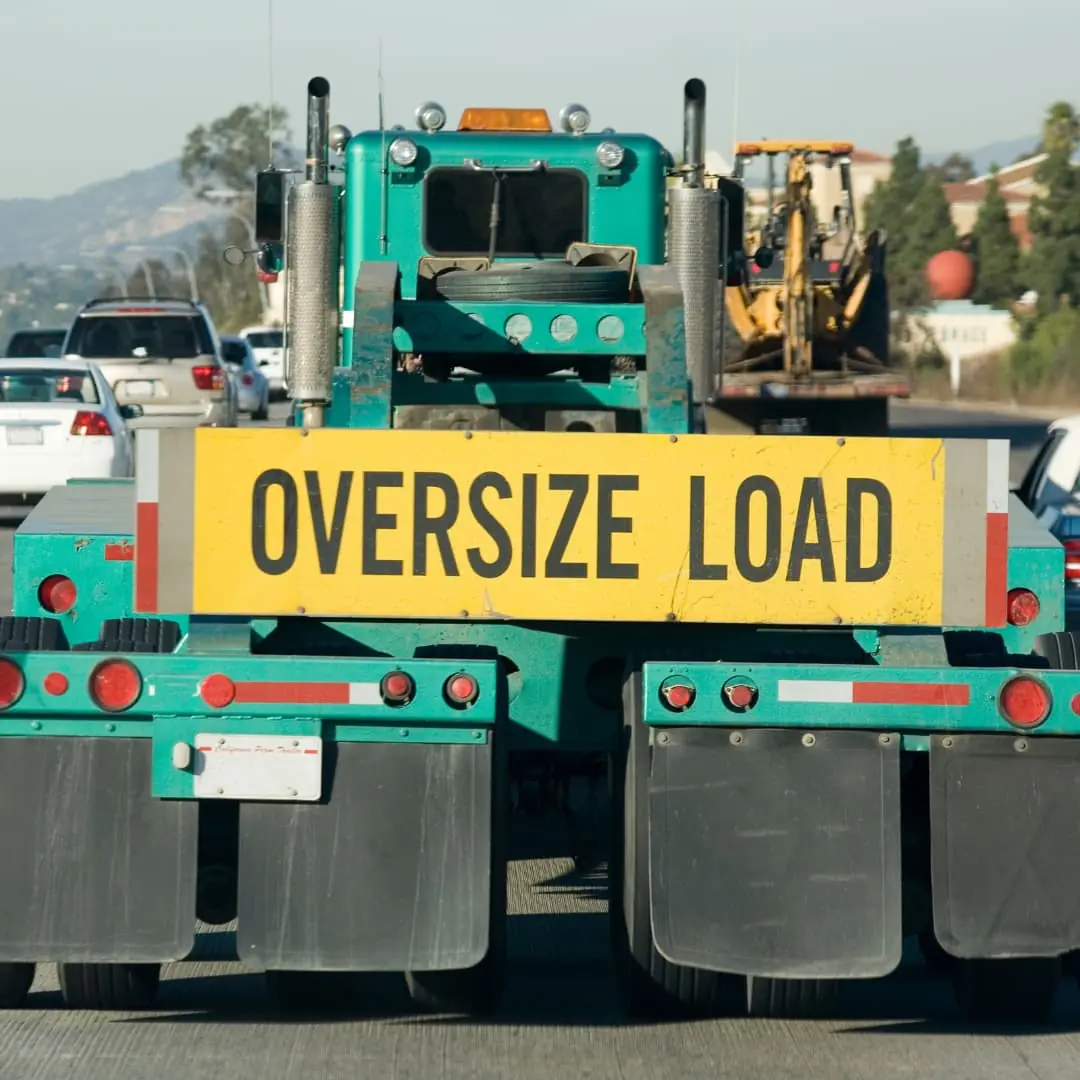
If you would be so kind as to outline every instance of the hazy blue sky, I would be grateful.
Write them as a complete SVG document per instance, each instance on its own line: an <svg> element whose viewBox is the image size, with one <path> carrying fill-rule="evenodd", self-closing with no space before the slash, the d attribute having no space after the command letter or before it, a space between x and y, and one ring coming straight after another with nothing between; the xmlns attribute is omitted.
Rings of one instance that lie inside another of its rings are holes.
<svg viewBox="0 0 1080 1080"><path fill-rule="evenodd" d="M388 122L412 123L412 109L429 97L445 105L454 123L463 105L542 105L554 113L570 99L585 103L599 126L648 131L675 149L681 137L681 85L689 75L705 78L709 93L709 147L726 152L732 142L736 57L740 57L738 136L844 138L886 152L908 132L928 151L973 147L1036 132L1046 105L1058 97L1079 101L1080 4L1075 0L806 0L744 0L740 5L707 0L538 0L401 0L384 4L351 0L274 0L274 89L299 128L303 120L305 82L316 73L331 79L333 119L358 129L375 123L377 41L382 38ZM267 0L0 0L0 197L55 195L176 156L190 127L268 94Z"/></svg>

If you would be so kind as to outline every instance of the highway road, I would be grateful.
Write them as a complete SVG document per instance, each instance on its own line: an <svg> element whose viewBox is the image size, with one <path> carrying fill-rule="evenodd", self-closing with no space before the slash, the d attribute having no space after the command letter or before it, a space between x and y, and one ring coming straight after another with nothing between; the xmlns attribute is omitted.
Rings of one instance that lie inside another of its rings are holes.
<svg viewBox="0 0 1080 1080"><path fill-rule="evenodd" d="M826 1022L718 1021L656 1025L630 1024L619 1012L606 963L604 881L575 876L571 863L521 859L511 868L510 927L513 964L510 990L498 1016L486 1024L406 1013L398 980L378 981L368 1009L351 1015L289 1018L273 1013L265 999L260 978L232 962L213 960L231 945L227 932L203 936L204 961L169 969L157 1012L135 1016L65 1012L51 970L41 971L27 1010L0 1015L0 1080L126 1080L207 1078L277 1080L492 1078L550 1080L554 1077L635 1080L973 1080L1071 1080L1080 1073L1080 997L1073 983L1063 984L1057 1026L1037 1032L969 1032L959 1026L948 986L913 962L888 980L849 985L841 1019ZM1018 480L1039 443L1045 421L901 403L893 414L897 434L1011 438L1013 480ZM0 528L0 611L10 602L10 559L13 519Z"/></svg>

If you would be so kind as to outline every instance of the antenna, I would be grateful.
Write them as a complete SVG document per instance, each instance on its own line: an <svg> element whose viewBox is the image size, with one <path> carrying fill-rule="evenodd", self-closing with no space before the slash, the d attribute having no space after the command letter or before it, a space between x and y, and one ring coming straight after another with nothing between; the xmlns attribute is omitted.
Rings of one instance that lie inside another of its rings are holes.
<svg viewBox="0 0 1080 1080"><path fill-rule="evenodd" d="M267 0L268 65L268 112L267 117L268 159L270 167L274 166L275 146L274 134L275 124L274 67L273 8L273 0Z"/></svg>
<svg viewBox="0 0 1080 1080"><path fill-rule="evenodd" d="M738 144L737 128L739 107L740 71L741 49L741 28L737 23L735 27L734 84L732 98L732 155L731 159L733 169L735 164L735 156Z"/></svg>
<svg viewBox="0 0 1080 1080"><path fill-rule="evenodd" d="M382 56L382 42L381 37L378 42L377 81L378 117L381 142L381 157L382 167L380 236L380 253L386 255L388 248L388 199L389 171L387 163L387 157L386 136L384 118L384 86Z"/></svg>

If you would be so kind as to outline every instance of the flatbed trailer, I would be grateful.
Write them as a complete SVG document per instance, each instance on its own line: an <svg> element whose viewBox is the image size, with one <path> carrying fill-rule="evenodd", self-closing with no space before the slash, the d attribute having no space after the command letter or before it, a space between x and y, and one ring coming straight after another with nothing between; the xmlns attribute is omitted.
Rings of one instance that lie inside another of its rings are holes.
<svg viewBox="0 0 1080 1080"><path fill-rule="evenodd" d="M140 432L135 483L73 484L50 492L15 534L15 616L0 623L0 816L21 826L0 831L0 1002L21 1005L37 964L58 963L66 1002L89 1008L150 1008L162 964L191 956L197 920L237 924L238 953L285 1002L311 1003L332 972L402 972L417 1006L483 1013L497 1004L506 972L506 870L512 803L534 776L607 778L613 798L609 872L613 956L626 1007L647 1016L674 1005L704 1014L823 1015L841 981L889 975L909 934L949 973L969 1019L1045 1021L1067 956L1079 947L1080 674L1063 615L1063 549L1008 491L1008 443L982 440L706 436L689 356L683 265L663 265L663 184L671 156L646 136L588 135L576 106L557 135L535 110L467 110L457 132L442 132L437 106L422 109L420 134L327 132L328 84L309 84L309 178L290 189L285 240L292 428ZM465 176L508 194L512 229L572 217L557 243L584 245L552 272L512 250L492 263L459 241L449 256L426 227L439 185ZM704 86L692 79L686 90L691 166L703 121ZM521 219L511 176L534 176L539 217ZM345 185L325 185L326 142L344 149ZM348 289L337 297L339 239Z"/></svg>

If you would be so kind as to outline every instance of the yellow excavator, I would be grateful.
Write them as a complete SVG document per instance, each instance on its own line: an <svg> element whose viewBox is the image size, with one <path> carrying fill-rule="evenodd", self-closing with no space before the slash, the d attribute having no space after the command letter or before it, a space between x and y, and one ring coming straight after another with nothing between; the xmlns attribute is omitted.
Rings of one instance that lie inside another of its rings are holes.
<svg viewBox="0 0 1080 1080"><path fill-rule="evenodd" d="M882 435L888 432L888 398L909 396L907 377L889 363L889 304L884 262L885 235L876 230L861 238L856 227L851 171L852 144L840 142L761 141L738 144L732 176L715 179L722 195L721 229L729 234L725 248L746 253L721 268L723 304L718 304L717 342L721 374L715 406L749 431L844 435ZM743 180L747 164L764 157L768 172L768 200L764 222L747 229ZM821 223L812 196L815 163L828 169L825 195L835 188L836 204ZM776 179L777 158L786 159L785 178L778 194Z"/></svg>

